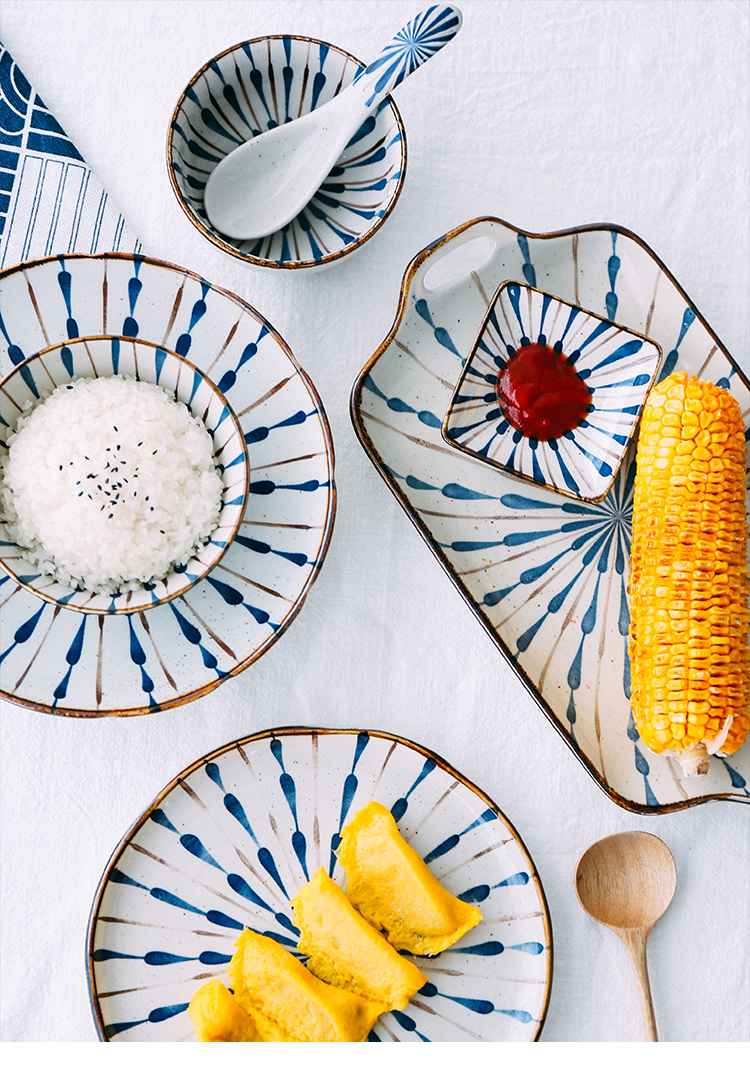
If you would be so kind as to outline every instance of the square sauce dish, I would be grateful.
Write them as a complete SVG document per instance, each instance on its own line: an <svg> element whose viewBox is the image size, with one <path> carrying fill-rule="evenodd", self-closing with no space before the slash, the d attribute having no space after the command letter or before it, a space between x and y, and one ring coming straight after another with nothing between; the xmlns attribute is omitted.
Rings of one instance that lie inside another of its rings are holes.
<svg viewBox="0 0 750 1077"><path fill-rule="evenodd" d="M506 280L497 291L462 370L441 429L447 443L513 475L579 499L598 503L608 494L627 451L645 399L662 361L660 345L641 335L528 285Z"/></svg>

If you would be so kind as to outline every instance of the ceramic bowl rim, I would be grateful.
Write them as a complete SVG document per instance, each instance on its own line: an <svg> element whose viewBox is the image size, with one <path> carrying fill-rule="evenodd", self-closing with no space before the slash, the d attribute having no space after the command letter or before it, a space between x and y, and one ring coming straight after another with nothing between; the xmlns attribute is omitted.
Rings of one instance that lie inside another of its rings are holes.
<svg viewBox="0 0 750 1077"><path fill-rule="evenodd" d="M330 548L338 510L338 492L336 474L336 451L332 435L330 421L318 388L301 364L286 339L271 320L246 299L225 286L208 281L194 270L159 257L123 251L91 253L74 252L65 256L65 265L77 267L102 264L105 276L109 263L116 267L135 262L177 276L200 286L207 284L210 291L230 302L241 314L249 316L265 329L303 384L310 400L314 403L320 425L325 460L327 497L325 513L315 562L303 585L295 594L291 607L278 630L248 654L243 654L229 672L229 678L235 678L248 669L266 654L296 620L317 580ZM205 697L221 685L222 681L206 683L169 697L160 703L156 711L148 705L126 707L108 706L93 710L79 706L51 706L47 703L0 687L0 701L5 700L32 711L77 719L98 719L104 717L128 718L168 711ZM0 299L5 280L14 280L23 272L24 277L60 264L59 255L43 255L20 265L16 264L0 270ZM61 345L69 340L67 333L55 342Z"/></svg>
<svg viewBox="0 0 750 1077"><path fill-rule="evenodd" d="M546 988L534 1041L539 1041L548 1014L554 971L554 937L549 905L543 883L535 862L520 833L507 815L488 794L438 753L411 739L382 729L295 725L291 726L272 726L234 739L203 754L184 767L157 793L120 838L108 859L98 881L90 908L86 934L86 975L89 1001L99 1040L105 1041L104 1024L94 986L94 937L98 914L111 871L131 840L153 811L173 790L195 771L234 748L267 738L312 735L325 736L355 736L364 732L371 737L397 743L435 761L440 768L457 779L488 805L507 828L530 867L542 910L547 942Z"/></svg>
<svg viewBox="0 0 750 1077"><path fill-rule="evenodd" d="M348 51L327 41L300 34L267 34L239 42L223 50L202 65L181 92L170 118L166 146L166 165L171 187L178 204L190 222L204 238L229 255L249 264L267 269L290 270L321 267L329 264L358 249L378 231L386 221L398 202L406 177L408 154L405 127L399 110L391 95L386 97L399 129L401 149L401 164L400 175L387 210L351 243L343 248L316 259L280 262L244 253L223 240L205 225L186 202L176 180L172 160L174 125L188 93L203 74L216 62L246 46L259 44L263 42L288 39L326 47L349 59L363 70L366 64Z"/></svg>
<svg viewBox="0 0 750 1077"><path fill-rule="evenodd" d="M441 426L441 435L450 446L485 464L530 484L586 503L597 504L606 499L616 480L636 433L645 400L655 382L664 360L663 349L655 340L612 319L602 317L580 305L573 304L548 291L510 278L501 283L492 297L480 328L468 353L466 363L460 373ZM626 443L618 449L619 458L605 490L593 496L579 495L567 487L560 487L548 482L541 482L528 475L509 468L503 463L488 457L483 457L469 447L461 444L448 434L448 424L456 400L472 359L475 355L501 294L510 285L515 285L527 291L536 293L593 318L599 322L638 338L654 347L658 353L655 365L635 414L633 424Z"/></svg>
<svg viewBox="0 0 750 1077"><path fill-rule="evenodd" d="M123 608L91 609L78 604L74 599L62 602L22 580L6 562L0 552L0 566L24 589L53 606L61 606L89 616L104 616L127 615L156 608L186 593L209 574L217 565L233 543L243 519L249 493L250 475L249 453L241 426L233 408L219 388L196 364L168 347L139 337L130 337L120 334L93 334L69 339L46 347L25 358L0 379L0 392L8 380L23 368L52 352L59 352L63 347L91 341L107 341L118 340L162 350L201 376L208 386L212 396L216 397L225 409L239 437L245 464L245 475L242 503L228 540L206 567L185 585L152 602L133 604ZM160 582L164 582L175 574L172 569ZM87 589L76 588L74 592L92 593ZM78 381L79 377L72 377L71 382Z"/></svg>

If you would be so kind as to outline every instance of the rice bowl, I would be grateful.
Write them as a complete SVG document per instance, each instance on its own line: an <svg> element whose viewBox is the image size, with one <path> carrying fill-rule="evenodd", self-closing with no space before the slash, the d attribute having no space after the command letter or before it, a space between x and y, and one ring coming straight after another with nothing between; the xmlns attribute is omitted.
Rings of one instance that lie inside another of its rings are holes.
<svg viewBox="0 0 750 1077"><path fill-rule="evenodd" d="M92 613L120 613L146 609L180 595L212 569L233 540L243 517L249 482L246 443L237 419L222 393L194 364L158 345L127 338L99 337L78 339L26 359L0 383L0 557L3 567L21 584L47 600Z"/></svg>
<svg viewBox="0 0 750 1077"><path fill-rule="evenodd" d="M223 486L213 455L213 444L205 425L159 386L120 374L104 378L84 379L61 386L19 418L6 450L0 453L0 502L10 537L23 547L29 560L62 583L108 595L163 579L175 565L186 563L206 541L218 522Z"/></svg>

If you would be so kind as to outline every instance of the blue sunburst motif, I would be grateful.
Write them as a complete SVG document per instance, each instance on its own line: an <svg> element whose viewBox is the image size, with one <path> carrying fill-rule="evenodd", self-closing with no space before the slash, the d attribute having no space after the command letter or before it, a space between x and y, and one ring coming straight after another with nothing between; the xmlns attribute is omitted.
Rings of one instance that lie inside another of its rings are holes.
<svg viewBox="0 0 750 1077"><path fill-rule="evenodd" d="M459 943L440 955L412 958L429 979L404 1010L384 1013L367 1038L372 1042L526 1041L538 1038L549 998L552 942L541 883L521 840L494 803L428 750L382 733L360 730L281 729L252 735L195 762L150 806L111 860L94 904L89 941L90 996L100 1037L121 1042L158 1039L177 1041L194 1038L187 1007L202 978L225 978L237 938L246 926L276 941L304 963L289 902L319 866L329 863L331 879L346 887L346 876L335 855L343 825L373 797L390 809L403 835L452 893L481 908L483 920Z"/></svg>
<svg viewBox="0 0 750 1077"><path fill-rule="evenodd" d="M458 8L448 5L435 5L425 10L398 32L377 58L355 77L355 83L376 74L376 78L372 80L371 92L367 100L368 105L383 93L389 93L409 75L429 59L455 36L462 24L462 14Z"/></svg>
<svg viewBox="0 0 750 1077"><path fill-rule="evenodd" d="M615 317L635 335L656 342L665 356L661 374L677 367L731 390L750 419L750 386L660 261L637 238L613 225L598 225L545 236L525 234L506 222L490 218L474 221L435 241L416 257L406 273L399 315L389 338L364 367L352 393L352 419L363 446L471 608L588 771L617 803L637 811L673 811L711 798L750 801L750 743L727 760L715 759L695 796L668 759L645 751L631 715L627 583L632 502L632 447L626 456L605 499L587 502L532 483L488 463L477 450L498 438L499 415L488 426L487 437L463 452L444 435L444 420L460 377L475 381L480 398L493 394L497 372L517 338L555 342L566 336L567 317L551 320L553 299L559 295L571 311L590 311L598 321ZM493 297L508 281L516 291L517 309L486 322ZM534 320L521 296L524 280L533 290L543 281L544 295ZM485 324L492 327L492 340L485 349L475 346ZM596 363L609 353L601 346Z"/></svg>
<svg viewBox="0 0 750 1077"><path fill-rule="evenodd" d="M461 373L443 425L443 435L451 444L515 475L588 501L600 501L606 494L626 452L647 393L654 380L662 356L658 344L534 288L509 281L500 288L487 313L484 325ZM527 436L513 424L500 405L496 391L499 378L521 349L532 343L548 347L565 358L590 393L589 411L578 425L558 437L543 440Z"/></svg>

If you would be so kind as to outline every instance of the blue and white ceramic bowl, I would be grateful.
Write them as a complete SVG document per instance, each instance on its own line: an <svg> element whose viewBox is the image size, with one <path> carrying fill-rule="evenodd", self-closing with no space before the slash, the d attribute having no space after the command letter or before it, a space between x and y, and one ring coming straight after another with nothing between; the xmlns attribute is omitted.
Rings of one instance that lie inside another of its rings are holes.
<svg viewBox="0 0 750 1077"><path fill-rule="evenodd" d="M9 268L0 274L0 376L42 351L75 344L81 337L116 336L134 338L188 359L214 383L239 421L251 465L250 484L240 527L217 564L187 591L131 616L92 616L61 603L47 601L7 573L0 573L3 643L0 659L0 696L22 706L79 718L153 713L200 698L252 665L289 629L318 575L330 543L336 504L333 446L325 410L311 381L275 328L247 303L189 270L137 254L61 255Z"/></svg>
<svg viewBox="0 0 750 1077"><path fill-rule="evenodd" d="M226 252L253 265L284 270L321 266L356 250L380 228L393 209L403 185L406 166L405 130L398 110L389 96L356 133L315 197L295 219L277 232L264 238L241 241L223 235L212 226L204 210L203 193L210 171L231 151L258 134L313 111L347 87L364 65L350 54L330 44L307 37L286 35L256 38L230 48L204 65L181 95L171 120L167 149L167 165L174 193L189 219L206 238Z"/></svg>
<svg viewBox="0 0 750 1077"><path fill-rule="evenodd" d="M552 936L546 901L538 873L516 830L491 799L438 756L420 746L382 732L304 728L266 730L230 744L191 764L160 793L114 851L95 896L89 929L88 968L90 996L99 1038L115 1042L195 1040L187 1010L191 997L207 979L218 978L228 985L226 972L236 940L245 926L276 939L297 957L298 930L292 922L289 901L321 865L343 887L346 881L336 854L341 828L364 805L374 799L392 811L402 834L448 890L481 908L483 920L454 946L435 957L414 959L430 979L402 1011L383 1013L367 1039L375 1042L476 1041L521 1042L539 1039L548 1006L552 972Z"/></svg>
<svg viewBox="0 0 750 1077"><path fill-rule="evenodd" d="M654 381L662 356L659 345L632 331L532 287L509 281L499 287L474 345L463 368L443 423L443 436L450 443L484 461L537 484L587 501L600 502L612 487L635 430L646 395ZM554 440L539 440L526 436L512 425L499 406L496 388L499 376L519 349L530 343L544 344L563 354L592 395L589 412L579 425Z"/></svg>
<svg viewBox="0 0 750 1077"><path fill-rule="evenodd" d="M219 520L207 543L184 565L174 569L162 580L152 585L108 595L62 584L28 560L23 549L8 538L7 524L0 518L0 565L18 582L46 600L86 613L133 613L171 600L187 591L214 568L235 537L243 517L249 481L247 448L237 419L224 396L206 376L183 357L160 346L133 339L105 336L74 340L42 351L19 364L0 383L0 439L3 443L25 409L47 397L54 389L82 378L126 375L160 386L204 423L213 440L214 458L223 478L223 492Z"/></svg>

